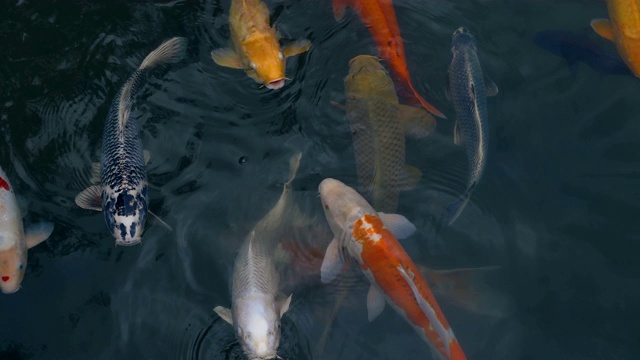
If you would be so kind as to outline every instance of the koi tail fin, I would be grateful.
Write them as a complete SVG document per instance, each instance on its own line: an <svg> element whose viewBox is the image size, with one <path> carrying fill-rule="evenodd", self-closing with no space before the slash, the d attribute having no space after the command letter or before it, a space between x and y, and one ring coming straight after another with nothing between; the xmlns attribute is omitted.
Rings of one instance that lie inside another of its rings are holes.
<svg viewBox="0 0 640 360"><path fill-rule="evenodd" d="M423 107L432 114L440 118L446 118L446 116L436 108L424 99L421 96L415 89L411 83L407 83L399 80L394 82L398 96L408 105L416 107Z"/></svg>
<svg viewBox="0 0 640 360"><path fill-rule="evenodd" d="M147 55L138 69L143 70L148 68L152 68L162 64L176 63L182 60L186 53L186 48L187 42L186 38L180 37L175 37L164 42L157 48Z"/></svg>
<svg viewBox="0 0 640 360"><path fill-rule="evenodd" d="M179 37L175 37L166 41L146 56L137 71L132 74L122 88L119 99L118 116L120 129L123 129L130 116L133 98L144 81L144 73L160 65L179 62L183 59L186 53L186 48L187 42L186 38Z"/></svg>
<svg viewBox="0 0 640 360"><path fill-rule="evenodd" d="M453 224L460 215L466 206L469 201L472 194L476 186L477 182L474 182L469 185L464 193L455 201L446 207L438 228L441 230L445 227Z"/></svg>
<svg viewBox="0 0 640 360"><path fill-rule="evenodd" d="M470 312L499 318L508 316L515 311L515 305L510 297L502 290L494 286L500 284L502 273L499 266L493 266L473 268L465 268L445 270L436 270L421 266L417 267L436 297L438 299Z"/></svg>
<svg viewBox="0 0 640 360"><path fill-rule="evenodd" d="M288 181L285 184L285 189L289 189L291 185L291 184L295 178L299 167L302 154L301 152L297 152L296 154L291 157L289 162L290 170Z"/></svg>

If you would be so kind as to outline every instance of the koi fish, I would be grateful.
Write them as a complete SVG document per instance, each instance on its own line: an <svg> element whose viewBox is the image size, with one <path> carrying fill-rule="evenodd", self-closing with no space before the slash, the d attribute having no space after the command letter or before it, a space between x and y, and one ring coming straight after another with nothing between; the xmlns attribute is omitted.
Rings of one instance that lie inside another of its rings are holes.
<svg viewBox="0 0 640 360"><path fill-rule="evenodd" d="M400 190L408 190L416 186L422 173L417 168L406 166L405 157L405 134L415 137L424 137L434 131L436 122L430 114L422 109L399 104L393 82L377 58L369 55L359 55L349 61L349 75L345 78L346 112L350 120L359 182L365 196L377 211L393 212L397 209Z"/></svg>
<svg viewBox="0 0 640 360"><path fill-rule="evenodd" d="M286 225L291 216L295 216L291 203L291 183L295 177L302 154L298 153L290 159L290 176L277 203L255 226L248 234L235 260L232 283L232 310L219 306L215 307L214 311L223 319L234 327L236 337L248 359L270 359L277 358L280 336L280 319L288 310L291 300L291 295L283 300L276 299L279 288L279 277L274 260L274 251L279 241L287 230Z"/></svg>
<svg viewBox="0 0 640 360"><path fill-rule="evenodd" d="M326 218L335 236L327 248L321 269L321 282L330 283L342 269L345 249L349 255L355 259L371 284L367 298L368 319L372 322L385 308L385 300L406 320L430 347L434 356L443 359L466 359L463 351L439 306L418 268L409 257L397 239L407 237L414 233L416 229L405 217L395 214L377 213L369 203L353 189L334 179L326 178L319 184L319 191Z"/></svg>
<svg viewBox="0 0 640 360"><path fill-rule="evenodd" d="M211 56L214 62L221 66L239 69L244 69L247 75L259 83L263 84L269 89L279 89L284 86L285 78L285 58L309 51L311 44L307 39L294 42L281 49L278 36L275 28L269 25L269 10L262 0L231 0L229 23L231 38L233 47L213 50Z"/></svg>
<svg viewBox="0 0 640 360"><path fill-rule="evenodd" d="M3 293L8 294L15 293L20 289L27 265L27 254L29 249L39 244L48 238L53 231L54 225L49 222L44 222L32 225L24 232L23 227L22 216L12 187L5 172L0 167L0 289Z"/></svg>
<svg viewBox="0 0 640 360"><path fill-rule="evenodd" d="M376 43L379 55L388 62L395 81L397 91L408 104L414 106L422 106L432 114L442 118L446 117L439 110L422 98L412 85L406 61L404 47L393 5L391 0L333 0L333 10L336 21L343 20L347 6L353 8L372 35Z"/></svg>
<svg viewBox="0 0 640 360"><path fill-rule="evenodd" d="M486 96L492 96L497 94L498 90L494 83L488 78L483 79L483 75L476 51L476 40L463 26L453 32L451 50L451 59L449 67L449 86L448 95L454 106L456 114L456 122L454 128L454 142L459 145L464 143L467 155L470 173L465 192L455 202L448 206L444 221L446 225L452 224L462 212L469 200L474 189L481 178L485 168L489 141L489 122L486 107Z"/></svg>
<svg viewBox="0 0 640 360"><path fill-rule="evenodd" d="M186 38L175 37L163 43L146 57L140 66L128 79L112 103L104 128L101 163L93 166L93 184L76 196L75 201L79 207L97 211L103 211L107 226L115 239L116 245L130 246L140 243L148 211L147 176L145 164L148 158L143 151L139 125L133 115L135 97L144 84L152 69L164 64L179 62L184 57L186 50Z"/></svg>
<svg viewBox="0 0 640 360"><path fill-rule="evenodd" d="M540 47L552 53L565 59L572 75L576 75L579 62L583 62L594 70L602 73L616 75L632 75L629 69L619 56L606 53L599 45L587 37L579 34L575 34L566 30L546 30L536 33L533 39L534 43Z"/></svg>
<svg viewBox="0 0 640 360"><path fill-rule="evenodd" d="M595 19L591 21L591 26L596 33L604 38L614 42L619 54L623 60L636 77L640 77L640 2L637 0L607 0L607 6L610 19Z"/></svg>

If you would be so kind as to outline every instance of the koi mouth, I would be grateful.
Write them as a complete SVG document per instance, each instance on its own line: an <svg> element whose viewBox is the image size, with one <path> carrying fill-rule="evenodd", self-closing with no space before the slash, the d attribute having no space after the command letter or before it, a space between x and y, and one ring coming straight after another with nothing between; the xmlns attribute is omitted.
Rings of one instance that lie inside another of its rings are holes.
<svg viewBox="0 0 640 360"><path fill-rule="evenodd" d="M10 290L2 289L2 293L7 294L12 294L18 292L21 288L21 286L19 286L13 290Z"/></svg>
<svg viewBox="0 0 640 360"><path fill-rule="evenodd" d="M116 241L116 245L121 246L131 246L139 244L141 242L141 238L136 238L134 239L129 239L125 240L117 239Z"/></svg>
<svg viewBox="0 0 640 360"><path fill-rule="evenodd" d="M265 85L268 89L279 89L283 87L284 85L285 80L286 79L282 78L270 82Z"/></svg>

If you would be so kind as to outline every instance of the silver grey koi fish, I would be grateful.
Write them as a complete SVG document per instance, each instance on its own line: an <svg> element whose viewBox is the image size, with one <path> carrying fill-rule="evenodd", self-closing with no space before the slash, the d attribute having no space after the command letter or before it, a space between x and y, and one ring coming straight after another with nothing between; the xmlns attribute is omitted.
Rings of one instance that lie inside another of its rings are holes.
<svg viewBox="0 0 640 360"><path fill-rule="evenodd" d="M186 38L175 37L163 43L146 57L140 66L125 83L111 106L104 129L101 160L98 171L94 166L94 172L99 172L99 183L91 186L78 194L75 200L76 204L85 209L103 211L108 228L116 240L116 245L130 246L140 243L148 211L147 176L139 125L133 116L135 97L145 83L150 71L160 65L179 62L184 57L186 50Z"/></svg>
<svg viewBox="0 0 640 360"><path fill-rule="evenodd" d="M468 159L469 173L466 190L457 200L447 207L443 225L450 225L457 219L468 202L472 193L483 174L487 159L489 136L489 123L486 106L486 96L496 95L498 90L494 83L483 75L476 51L476 40L465 28L461 27L455 31L452 37L451 54L451 59L449 67L449 85L448 96L455 106L456 120L454 131L454 143L459 144L464 144Z"/></svg>
<svg viewBox="0 0 640 360"><path fill-rule="evenodd" d="M279 288L279 275L275 267L274 252L278 243L285 234L287 227L285 226L292 217L297 216L295 212L297 208L291 204L291 183L295 177L302 154L298 153L290 159L290 176L277 203L253 228L245 240L236 258L233 272L232 289L232 310L218 306L213 309L218 315L233 326L238 340L244 352L249 359L272 359L277 358L280 336L280 320L289 307L291 296L281 300L276 299Z"/></svg>

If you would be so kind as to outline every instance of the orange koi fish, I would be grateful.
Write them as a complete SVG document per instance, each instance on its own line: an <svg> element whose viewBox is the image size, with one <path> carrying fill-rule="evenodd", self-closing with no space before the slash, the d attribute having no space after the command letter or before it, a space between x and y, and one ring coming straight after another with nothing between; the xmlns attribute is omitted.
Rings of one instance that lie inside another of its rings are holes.
<svg viewBox="0 0 640 360"><path fill-rule="evenodd" d="M269 11L266 5L260 0L232 0L229 15L229 24L233 48L217 49L211 52L212 59L219 65L239 69L244 69L248 76L270 89L278 89L284 86L285 78L285 58L305 52L310 48L311 44L308 40L295 41L281 49L275 28L269 25Z"/></svg>
<svg viewBox="0 0 640 360"><path fill-rule="evenodd" d="M358 263L371 284L367 298L368 317L370 322L384 310L386 300L414 329L431 348L434 356L440 359L455 360L467 359L463 351L432 293L417 267L405 251L397 239L406 237L415 232L415 227L402 215L377 213L369 203L353 189L338 180L327 178L320 183L319 190L326 218L334 234L334 238L328 247L321 268L321 279L323 283L331 282L338 274L342 268L345 249Z"/></svg>
<svg viewBox="0 0 640 360"><path fill-rule="evenodd" d="M614 42L622 59L631 70L636 77L640 77L640 0L607 0L607 6L610 19L595 19L591 21L591 26L595 32L604 38Z"/></svg>
<svg viewBox="0 0 640 360"><path fill-rule="evenodd" d="M375 40L377 47L380 56L389 63L389 67L394 76L397 90L399 94L410 106L422 106L431 113L439 117L444 118L443 114L432 105L422 98L412 85L406 63L404 47L392 2L391 0L333 0L333 10L335 19L339 21L344 17L346 6L354 9Z"/></svg>

